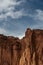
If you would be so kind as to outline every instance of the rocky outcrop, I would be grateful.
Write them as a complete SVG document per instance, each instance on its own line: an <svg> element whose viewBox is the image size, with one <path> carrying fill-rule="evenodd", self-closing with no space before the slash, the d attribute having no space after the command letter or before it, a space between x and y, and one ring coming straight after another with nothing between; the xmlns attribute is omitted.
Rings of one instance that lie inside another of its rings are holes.
<svg viewBox="0 0 43 65"><path fill-rule="evenodd" d="M25 33L25 37L24 37L21 39L10 36L5 36L1 34L0 35L0 65L43 65L43 30L38 29L32 30L29 28L28 28Z"/></svg>

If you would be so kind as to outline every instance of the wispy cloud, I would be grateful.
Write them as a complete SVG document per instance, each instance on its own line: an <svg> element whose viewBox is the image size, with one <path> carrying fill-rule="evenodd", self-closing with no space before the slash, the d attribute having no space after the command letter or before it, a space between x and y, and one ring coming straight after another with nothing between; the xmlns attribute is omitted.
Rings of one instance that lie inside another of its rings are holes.
<svg viewBox="0 0 43 65"><path fill-rule="evenodd" d="M33 19L39 21L37 20L42 21L43 21L43 10L38 9L37 8L33 14L29 14L29 16L33 18Z"/></svg>
<svg viewBox="0 0 43 65"><path fill-rule="evenodd" d="M35 18L37 20L43 21L43 11L42 10L38 10L37 8Z"/></svg>
<svg viewBox="0 0 43 65"><path fill-rule="evenodd" d="M4 28L0 28L0 34L3 34L9 36L19 37L20 39L25 36L24 33L20 35L16 34L13 32L11 32L7 30Z"/></svg>
<svg viewBox="0 0 43 65"><path fill-rule="evenodd" d="M38 28L43 29L43 10L39 9L34 10L34 13L31 14L31 12L28 16L32 18L35 23L35 24L31 26L32 30L34 28Z"/></svg>
<svg viewBox="0 0 43 65"><path fill-rule="evenodd" d="M8 16L12 18L18 18L23 16L23 9L22 9L18 11L14 11L16 6L19 5L20 5L26 1L27 0L19 0L21 1L13 0L0 0L0 19L5 19L6 17L6 20Z"/></svg>
<svg viewBox="0 0 43 65"><path fill-rule="evenodd" d="M15 36L17 36L21 38L24 34L25 29L28 27L33 28L31 29L35 28L39 28L43 29L43 2L40 0L0 0L0 34L10 35ZM24 5L24 6L23 7L23 5ZM22 16L23 16L23 17L22 18ZM27 17L24 17L25 16ZM20 19L19 20L19 18L20 18Z"/></svg>
<svg viewBox="0 0 43 65"><path fill-rule="evenodd" d="M3 14L4 13L0 14L0 19L7 19L8 16L14 19L17 19L23 17L21 16L26 16L26 14L25 14L23 9L20 10L15 12L13 11L9 11Z"/></svg>
<svg viewBox="0 0 43 65"><path fill-rule="evenodd" d="M14 6L15 7L17 5L19 5L23 2L25 1L21 0L17 2L17 0L0 0L0 11L2 11Z"/></svg>
<svg viewBox="0 0 43 65"><path fill-rule="evenodd" d="M0 28L0 34L5 34L6 32L7 31L3 28Z"/></svg>

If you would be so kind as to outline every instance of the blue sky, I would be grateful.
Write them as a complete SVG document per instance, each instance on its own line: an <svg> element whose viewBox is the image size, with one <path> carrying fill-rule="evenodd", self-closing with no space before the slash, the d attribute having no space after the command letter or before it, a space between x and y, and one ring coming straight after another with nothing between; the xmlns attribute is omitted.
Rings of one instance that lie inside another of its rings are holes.
<svg viewBox="0 0 43 65"><path fill-rule="evenodd" d="M28 27L32 29L43 29L43 0L0 0L0 34L8 35L15 36L16 38L16 36L20 38L22 38L25 34L25 32Z"/></svg>

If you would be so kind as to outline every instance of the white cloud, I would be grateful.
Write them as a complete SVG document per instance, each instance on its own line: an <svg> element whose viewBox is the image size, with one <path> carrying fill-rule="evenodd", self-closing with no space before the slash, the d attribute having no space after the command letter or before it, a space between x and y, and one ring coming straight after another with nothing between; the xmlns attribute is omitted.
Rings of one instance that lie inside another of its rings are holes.
<svg viewBox="0 0 43 65"><path fill-rule="evenodd" d="M22 16L26 16L26 14L25 14L23 9L20 10L15 12L11 11L6 12L8 13L2 14L4 13L0 14L0 19L6 19L6 21L8 16L15 19L21 18Z"/></svg>
<svg viewBox="0 0 43 65"><path fill-rule="evenodd" d="M27 0L19 0L21 1L13 0L0 0L0 19L7 19L8 15L9 16L12 18L18 18L22 16L23 14L23 10L22 9L18 11L14 11L16 12L12 11L15 10L15 6L20 5L22 4L20 3L23 3ZM3 14L3 12L4 12L4 13Z"/></svg>
<svg viewBox="0 0 43 65"><path fill-rule="evenodd" d="M34 29L36 28L40 29L38 28L43 29L43 10L38 9L34 11L36 12L28 15L28 16L32 18L35 24L31 26L32 30L34 27Z"/></svg>
<svg viewBox="0 0 43 65"><path fill-rule="evenodd" d="M18 35L17 33L15 36L14 32L11 32L3 28L0 28L0 34L5 34L3 35L10 36L19 37L20 39L24 37L26 35L22 34Z"/></svg>
<svg viewBox="0 0 43 65"><path fill-rule="evenodd" d="M43 11L41 10L36 10L37 14L36 13L35 19L42 21L43 21Z"/></svg>
<svg viewBox="0 0 43 65"><path fill-rule="evenodd" d="M7 31L3 28L0 28L0 34L5 34L6 32Z"/></svg>
<svg viewBox="0 0 43 65"><path fill-rule="evenodd" d="M38 9L34 11L36 12L32 15L33 14L29 14L29 16L33 18L33 19L39 21L37 20L42 21L43 21L43 11Z"/></svg>
<svg viewBox="0 0 43 65"><path fill-rule="evenodd" d="M21 1L16 2L18 1L16 0L0 0L0 11L2 11L9 8L10 7L14 6L19 5L23 2Z"/></svg>
<svg viewBox="0 0 43 65"><path fill-rule="evenodd" d="M10 17L17 19L15 18L19 18L23 16L24 16L24 10L22 8L21 10L14 12L11 11L5 14L7 16L12 16Z"/></svg>
<svg viewBox="0 0 43 65"><path fill-rule="evenodd" d="M31 29L43 29L43 23L40 23L39 21L39 24L37 20L37 24L31 26Z"/></svg>

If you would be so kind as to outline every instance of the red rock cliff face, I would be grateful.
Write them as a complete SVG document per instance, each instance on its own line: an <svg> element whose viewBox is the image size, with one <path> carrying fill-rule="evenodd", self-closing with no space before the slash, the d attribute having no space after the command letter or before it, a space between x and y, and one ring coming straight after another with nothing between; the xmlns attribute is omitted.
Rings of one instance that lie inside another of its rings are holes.
<svg viewBox="0 0 43 65"><path fill-rule="evenodd" d="M43 30L35 29L37 30L32 30L28 28L25 33L25 37L24 37L20 40L19 38L15 38L11 36L5 36L0 34L0 65L43 65Z"/></svg>

